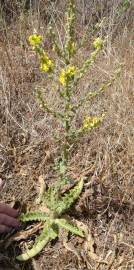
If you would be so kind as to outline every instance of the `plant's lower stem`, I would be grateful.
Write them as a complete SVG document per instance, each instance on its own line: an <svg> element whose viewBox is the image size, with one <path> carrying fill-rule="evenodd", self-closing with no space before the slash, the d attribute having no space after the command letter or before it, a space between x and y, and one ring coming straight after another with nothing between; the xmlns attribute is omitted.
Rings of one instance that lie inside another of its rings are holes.
<svg viewBox="0 0 134 270"><path fill-rule="evenodd" d="M65 118L63 122L64 132L64 137L63 148L62 161L64 165L64 169L65 167L63 178L66 178L67 167L68 159L68 155L69 141L70 137L69 139L70 125L70 118L69 114L70 110L69 110L71 99L69 86L66 86L65 91Z"/></svg>

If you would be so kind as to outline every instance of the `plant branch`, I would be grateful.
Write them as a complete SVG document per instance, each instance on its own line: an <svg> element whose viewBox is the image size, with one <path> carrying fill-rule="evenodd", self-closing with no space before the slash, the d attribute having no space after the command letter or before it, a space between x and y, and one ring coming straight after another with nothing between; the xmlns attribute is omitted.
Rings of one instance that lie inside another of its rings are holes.
<svg viewBox="0 0 134 270"><path fill-rule="evenodd" d="M48 106L44 101L42 94L39 90L37 96L37 97L40 103L40 108L44 109L46 111L51 114L54 118L59 118L63 119L64 117L64 115L62 113L54 111L50 108Z"/></svg>

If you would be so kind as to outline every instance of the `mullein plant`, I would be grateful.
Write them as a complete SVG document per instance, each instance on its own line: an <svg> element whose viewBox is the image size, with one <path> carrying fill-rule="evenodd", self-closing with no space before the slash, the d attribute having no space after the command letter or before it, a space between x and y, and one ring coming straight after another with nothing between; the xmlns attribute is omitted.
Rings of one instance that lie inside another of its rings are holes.
<svg viewBox="0 0 134 270"><path fill-rule="evenodd" d="M75 130L73 126L73 121L79 108L83 106L83 104L98 96L111 86L114 81L120 73L120 67L117 68L111 78L96 91L90 91L76 104L73 100L73 96L77 87L79 82L93 65L96 60L98 54L102 51L104 44L103 40L98 36L93 42L94 50L86 60L81 67L76 67L73 62L74 57L77 53L78 49L74 40L74 31L75 9L74 0L68 0L68 7L66 15L66 33L64 46L60 47L57 41L56 36L52 28L49 28L49 32L52 44L52 48L58 58L62 59L63 66L59 71L56 65L56 61L54 61L44 49L41 36L36 33L32 34L28 39L29 44L32 48L32 49L38 56L40 64L40 68L48 77L52 83L55 81L55 89L62 100L65 108L61 111L56 111L49 107L45 101L41 91L37 91L37 97L40 107L45 112L49 114L56 119L60 120L63 128L62 135L60 131L60 136L62 144L61 156L57 163L57 168L59 173L59 177L57 181L53 186L49 187L47 192L41 196L41 204L45 204L45 210L47 207L47 212L36 210L32 212L22 213L19 217L20 220L24 222L33 221L41 221L44 225L44 227L35 243L33 247L17 257L18 260L22 261L30 259L39 253L48 242L58 237L60 227L74 234L84 237L84 233L82 229L78 227L73 223L68 221L64 216L64 215L77 200L83 188L83 178L76 182L68 177L68 166L69 156L74 140L87 132L91 132L95 128L102 122L104 115L98 116L87 116L83 121L82 126ZM64 192L64 187L69 182L73 183L73 187L68 192Z"/></svg>

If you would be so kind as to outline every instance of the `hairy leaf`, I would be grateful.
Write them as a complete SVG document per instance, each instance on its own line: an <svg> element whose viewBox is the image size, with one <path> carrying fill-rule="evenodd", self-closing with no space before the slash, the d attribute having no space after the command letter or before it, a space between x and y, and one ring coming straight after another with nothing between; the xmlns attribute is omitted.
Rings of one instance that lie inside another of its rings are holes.
<svg viewBox="0 0 134 270"><path fill-rule="evenodd" d="M36 212L30 212L24 213L19 216L19 220L24 221L22 222L33 221L45 221L49 219L48 215L45 214L45 213L38 211L34 211Z"/></svg>
<svg viewBox="0 0 134 270"><path fill-rule="evenodd" d="M58 235L59 229L57 225L58 224L51 223L51 225L49 224L47 224L47 227L45 226L40 235L37 239L35 245L39 244L38 243L38 242L42 242L44 240L45 234L47 237L48 233L50 237L51 235L51 237L50 241L51 240L55 239ZM56 237L54 237L55 235L56 233Z"/></svg>
<svg viewBox="0 0 134 270"><path fill-rule="evenodd" d="M54 210L56 203L56 198L57 200L56 195L57 197L56 189L54 187L50 187L47 192L47 193L43 199L44 200L42 200L46 207L47 206L50 210Z"/></svg>
<svg viewBox="0 0 134 270"><path fill-rule="evenodd" d="M55 230L51 227L45 227L42 231L38 239L37 240L36 244L32 247L34 248L28 250L24 253L18 256L17 255L17 260L21 261L25 261L28 260L38 254L44 247L45 246L46 246L49 241L54 240L57 236L58 234L56 230Z"/></svg>
<svg viewBox="0 0 134 270"><path fill-rule="evenodd" d="M79 196L83 188L83 179L81 179L76 186L69 191L69 193L64 195L61 199L62 200L59 200L55 210L58 215L60 215L67 211L72 205Z"/></svg>
<svg viewBox="0 0 134 270"><path fill-rule="evenodd" d="M75 225L68 222L67 220L63 219L55 219L54 222L59 226L65 229L66 230L71 232L82 237L84 237L84 234L82 230Z"/></svg>

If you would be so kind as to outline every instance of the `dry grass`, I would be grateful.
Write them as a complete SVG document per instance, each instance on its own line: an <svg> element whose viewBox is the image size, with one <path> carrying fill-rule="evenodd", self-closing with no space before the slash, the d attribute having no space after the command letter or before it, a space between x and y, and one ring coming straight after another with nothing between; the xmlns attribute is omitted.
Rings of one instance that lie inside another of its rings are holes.
<svg viewBox="0 0 134 270"><path fill-rule="evenodd" d="M77 205L70 214L84 222L91 229L95 244L96 254L106 260L109 264L100 264L84 253L80 262L75 254L62 247L61 241L49 245L40 255L37 260L43 270L74 269L83 269L115 270L133 269L134 265L133 258L134 245L133 240L133 195L134 165L133 161L134 145L134 105L134 82L133 78L134 68L134 50L132 30L134 25L133 20L133 2L130 10L123 14L119 23L115 19L115 12L117 5L122 1L115 1L112 7L105 1L101 1L104 5L95 14L100 17L109 16L106 25L99 32L108 37L106 47L102 55L98 59L94 67L81 82L76 94L76 101L84 94L85 89L95 89L110 77L118 63L123 63L123 68L121 76L107 92L90 104L85 104L76 117L76 123L79 127L84 116L90 113L99 115L106 110L107 115L102 125L94 131L78 141L75 149L72 153L70 161L70 170L73 177L77 178L81 175L85 175L85 189ZM0 177L6 182L1 197L2 201L11 202L15 200L31 205L37 193L39 175L43 175L48 184L57 178L53 169L54 158L59 152L58 145L55 145L51 136L54 128L60 129L59 125L39 109L34 97L35 89L41 87L47 89L49 85L47 80L38 69L37 60L28 47L26 39L34 28L40 29L41 34L45 34L44 20L40 13L22 13L16 22L3 23L1 27L0 52L0 164ZM64 7L64 2L60 1L59 6L47 6L51 19L55 21L61 40L63 36L64 24L62 15L59 20L55 16L56 11L60 16ZM18 264L14 261L9 262L10 247L0 258L0 265L5 268L8 264L9 269L34 269L36 264ZM76 37L83 37L86 30L85 21L88 16L85 12L84 5L82 10L78 5L78 13L82 12L76 24ZM61 110L61 104L54 92L47 90L47 101L53 106ZM80 51L76 61L79 65L88 55L89 50L85 49ZM83 244L77 237L72 237L68 240L80 251ZM91 12L87 25L93 23L95 15ZM12 256L14 258L18 245L14 244ZM97 1L92 6L92 12L96 7Z"/></svg>

